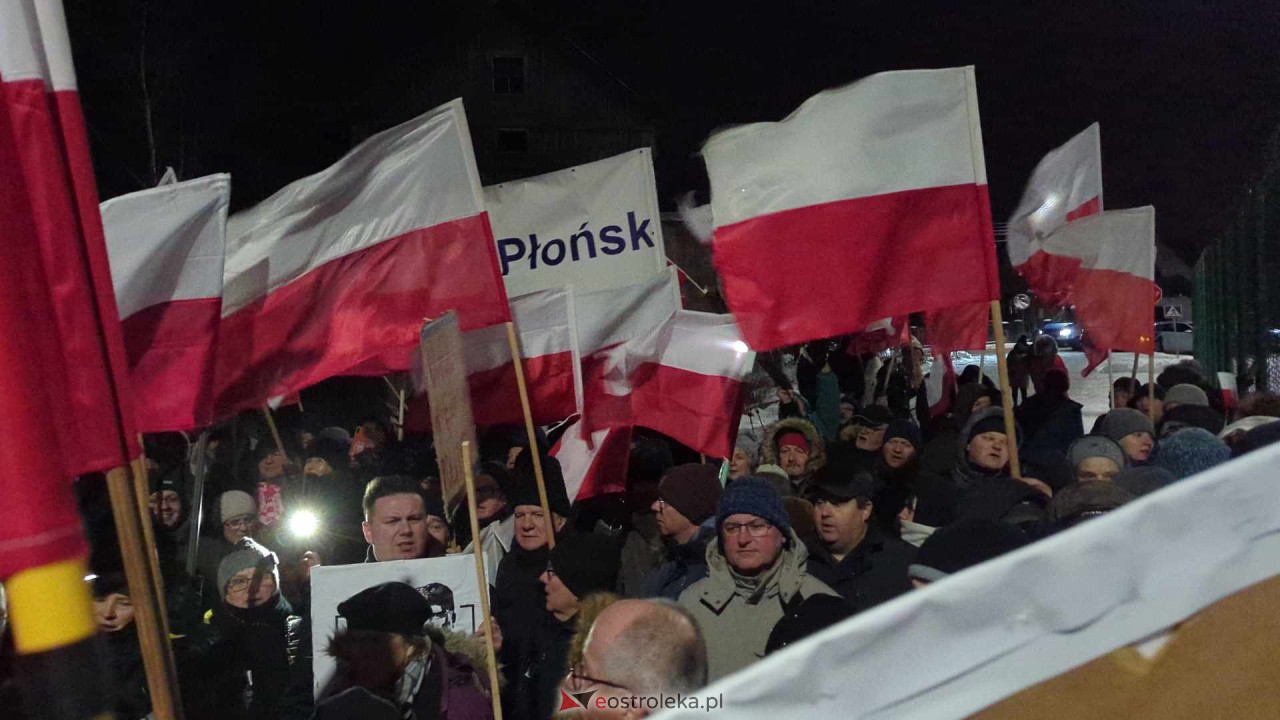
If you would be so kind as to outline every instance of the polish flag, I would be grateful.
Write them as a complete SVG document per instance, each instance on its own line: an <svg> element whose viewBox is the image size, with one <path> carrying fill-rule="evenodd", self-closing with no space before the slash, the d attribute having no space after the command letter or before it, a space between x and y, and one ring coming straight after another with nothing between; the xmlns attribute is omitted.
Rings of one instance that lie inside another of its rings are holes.
<svg viewBox="0 0 1280 720"><path fill-rule="evenodd" d="M603 427L630 425L632 415L629 397L633 372L640 364L653 361L659 355L661 334L668 320L681 309L678 280L673 267L648 281L621 288L575 294L574 303L577 334L581 355L582 375L584 387L583 416L579 422L585 433L591 434Z"/></svg>
<svg viewBox="0 0 1280 720"><path fill-rule="evenodd" d="M533 420L540 425L558 422L579 412L583 392L577 343L572 289L563 288L536 292L512 299L510 305L516 328ZM465 332L463 338L473 416L477 425L523 424L523 412L505 324ZM430 430L430 415L427 395L421 394L408 403L405 428L416 431Z"/></svg>
<svg viewBox="0 0 1280 720"><path fill-rule="evenodd" d="M852 357L859 357L878 353L887 349L910 343L910 338L908 330L908 316L885 318L871 324L851 338L846 348L846 354Z"/></svg>
<svg viewBox="0 0 1280 720"><path fill-rule="evenodd" d="M74 558L86 549L69 482L75 475L122 466L141 453L133 420L127 361L112 285L85 128L61 3L54 0L0 0L0 416L6 420L0 443L5 472L0 477L0 577Z"/></svg>
<svg viewBox="0 0 1280 720"><path fill-rule="evenodd" d="M224 246L231 176L221 174L135 192L103 202L101 210L114 285L135 396L138 431L144 432L182 431L213 424L212 391L222 294Z"/></svg>
<svg viewBox="0 0 1280 720"><path fill-rule="evenodd" d="M1038 163L1029 180L1019 205L1009 220L1006 236L1009 259L1043 303L1055 305L1067 305L1080 263L1071 255L1061 255L1045 247L1047 238L1068 222L1100 213L1103 208L1103 195L1099 125L1094 123L1060 147L1050 152Z"/></svg>
<svg viewBox="0 0 1280 720"><path fill-rule="evenodd" d="M1076 263L1075 279L1070 294L1077 320L1089 340L1085 348L1089 363L1083 373L1086 377L1113 349L1149 354L1154 348L1153 309L1158 292L1154 282L1155 246L1154 242L1155 212L1151 206L1105 212L1067 223L1042 241L1044 253Z"/></svg>
<svg viewBox="0 0 1280 720"><path fill-rule="evenodd" d="M999 298L999 286L973 68L887 72L814 96L782 122L746 125L713 135L703 147L711 186L714 230L713 252L727 301L751 347L764 350L858 331L881 318Z"/></svg>
<svg viewBox="0 0 1280 720"><path fill-rule="evenodd" d="M949 409L954 391L956 379L949 353L934 353L931 369L926 379L926 397L929 407L929 414L931 418L935 418L946 413Z"/></svg>
<svg viewBox="0 0 1280 720"><path fill-rule="evenodd" d="M742 409L741 383L755 360L731 316L679 310L651 333L598 355L604 362L585 365L587 407L592 428L641 426L658 431L702 453L716 457L727 457L732 451Z"/></svg>
<svg viewBox="0 0 1280 720"><path fill-rule="evenodd" d="M947 354L958 351L985 351L991 316L991 304L987 302L979 302L932 310L924 314L924 320L930 345L935 351Z"/></svg>
<svg viewBox="0 0 1280 720"><path fill-rule="evenodd" d="M575 502L604 494L625 492L632 431L630 427L604 428L592 433L589 439L584 438L581 423L577 421L564 432L549 453L559 461L565 482L567 495Z"/></svg>
<svg viewBox="0 0 1280 720"><path fill-rule="evenodd" d="M754 365L754 354L745 343L732 316L682 310L675 313L662 330L658 351L653 361L640 364L630 376L630 407L634 424L662 433L699 452L712 457L727 458L732 454L743 409L742 381Z"/></svg>
<svg viewBox="0 0 1280 720"><path fill-rule="evenodd" d="M266 401L358 367L365 373L407 370L424 319L455 310L463 331L505 322L510 316L461 100L456 100L370 138L330 168L288 186L250 210L229 218L217 376L219 413L266 405Z"/></svg>

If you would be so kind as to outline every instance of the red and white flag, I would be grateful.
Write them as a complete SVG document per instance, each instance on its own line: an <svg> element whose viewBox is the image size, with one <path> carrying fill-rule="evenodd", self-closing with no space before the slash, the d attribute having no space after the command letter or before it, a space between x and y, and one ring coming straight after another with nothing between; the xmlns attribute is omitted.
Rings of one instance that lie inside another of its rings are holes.
<svg viewBox="0 0 1280 720"><path fill-rule="evenodd" d="M1009 259L1042 302L1053 305L1066 305L1080 265L1074 255L1063 255L1045 247L1046 239L1064 225L1075 220L1103 211L1103 194L1100 145L1100 125L1094 123L1063 145L1050 152L1038 163L1029 180L1019 205L1009 220L1006 235Z"/></svg>
<svg viewBox="0 0 1280 720"><path fill-rule="evenodd" d="M715 134L704 146L715 226L713 252L727 301L750 347L762 350L858 331L881 318L999 298L999 286L973 68L884 72L813 97L782 122L750 124Z"/></svg>
<svg viewBox="0 0 1280 720"><path fill-rule="evenodd" d="M575 294L574 301L577 336L581 353L584 390L583 416L579 424L590 434L604 427L630 425L632 414L629 397L633 373L640 364L653 361L659 354L661 333L670 318L680 309L679 288L674 267L646 282L615 289Z"/></svg>
<svg viewBox="0 0 1280 720"><path fill-rule="evenodd" d="M910 343L909 320L908 316L901 316L882 319L869 325L860 332L852 336L846 348L846 354L853 357L859 357L878 353L887 349Z"/></svg>
<svg viewBox="0 0 1280 720"><path fill-rule="evenodd" d="M0 478L0 577L76 557L86 550L70 486L73 476L125 465L140 453L133 418L127 364L98 207L98 199L61 2L49 0L0 0L0 338L0 418L6 419L0 442L4 471Z"/></svg>
<svg viewBox="0 0 1280 720"><path fill-rule="evenodd" d="M728 458L732 453L743 409L742 380L754 365L754 354L745 343L732 316L680 310L663 327L656 357L651 361L638 365L630 377L630 406L634 424L662 433L699 452L712 457Z"/></svg>
<svg viewBox="0 0 1280 720"><path fill-rule="evenodd" d="M754 355L742 338L732 316L679 310L651 334L637 338L596 357L605 362L586 365L586 405L591 428L640 426L658 431L701 453L716 457L727 457L732 451L742 412L741 382L753 365Z"/></svg>
<svg viewBox="0 0 1280 720"><path fill-rule="evenodd" d="M593 432L589 440L583 437L581 423L575 421L562 435L549 453L559 461L565 482L567 496L574 502L604 494L625 492L632 431L630 427L606 428Z"/></svg>
<svg viewBox="0 0 1280 720"><path fill-rule="evenodd" d="M926 379L926 397L929 407L929 414L931 418L935 418L946 413L949 409L954 391L956 379L949 353L933 354L933 363Z"/></svg>
<svg viewBox="0 0 1280 720"><path fill-rule="evenodd" d="M101 210L117 304L119 309L135 397L138 431L145 432L188 430L213 423L212 397L217 341L222 295L224 247L231 176L220 174L131 193L103 202Z"/></svg>
<svg viewBox="0 0 1280 720"><path fill-rule="evenodd" d="M1067 223L1043 240L1042 246L1047 254L1072 260L1078 265L1069 298L1075 308L1076 317L1088 341L1084 347L1089 363L1083 374L1087 376L1113 349L1149 354L1154 348L1154 307L1158 293L1154 281L1155 247L1154 238L1155 208L1147 207L1109 211Z"/></svg>
<svg viewBox="0 0 1280 720"><path fill-rule="evenodd" d="M566 288L532 293L511 299L511 311L516 327L533 420L540 424L557 422L580 412L582 389L572 290ZM463 338L473 416L477 425L519 424L523 422L523 413L505 324L465 332ZM410 401L406 418L406 429L424 431L430 429L430 415L427 396L422 394Z"/></svg>
<svg viewBox="0 0 1280 720"><path fill-rule="evenodd" d="M505 322L510 316L461 100L456 100L370 138L328 169L290 184L254 208L231 216L228 228L217 380L219 413L266 405L268 398L287 394L357 367L364 373L406 371L424 319L455 309L463 331Z"/></svg>

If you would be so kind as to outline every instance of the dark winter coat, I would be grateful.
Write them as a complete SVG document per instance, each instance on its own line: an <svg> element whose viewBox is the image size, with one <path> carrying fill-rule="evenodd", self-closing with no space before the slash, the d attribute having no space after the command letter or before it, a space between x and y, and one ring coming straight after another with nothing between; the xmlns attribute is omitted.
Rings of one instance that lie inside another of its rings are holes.
<svg viewBox="0 0 1280 720"><path fill-rule="evenodd" d="M648 597L663 597L676 601L684 589L707 576L706 549L708 544L716 539L715 527L702 526L689 542L681 544L672 544L668 549L667 560L660 565L652 576Z"/></svg>
<svg viewBox="0 0 1280 720"><path fill-rule="evenodd" d="M286 600L278 596L277 603L242 610L220 602L209 615L209 647L200 659L203 682L197 686L202 699L197 703L188 703L208 712L207 717L218 720L275 720L281 716L280 705L292 678L292 668L304 643L302 619L294 614Z"/></svg>
<svg viewBox="0 0 1280 720"><path fill-rule="evenodd" d="M528 678L527 687L533 693L529 698L535 714L529 715L519 714L515 717L528 717L535 720L547 720L559 709L558 689L568 671L567 660L575 631L575 624L572 618L563 622L548 613L536 630L535 639L537 652L528 658L526 666L522 669L521 676Z"/></svg>
<svg viewBox="0 0 1280 720"><path fill-rule="evenodd" d="M139 720L147 716L152 710L140 646L135 623L121 630L104 634L107 663L110 669L110 687L113 711L120 720Z"/></svg>
<svg viewBox="0 0 1280 720"><path fill-rule="evenodd" d="M866 536L851 553L838 562L821 542L811 546L807 564L808 574L824 582L842 596L856 614L911 590L907 570L915 555L915 548L900 540L886 536L874 525L868 525Z"/></svg>
<svg viewBox="0 0 1280 720"><path fill-rule="evenodd" d="M1082 412L1082 405L1064 396L1056 397L1042 392L1027 399L1016 411L1017 420L1025 432L1023 447L1029 450L1049 450L1065 454L1072 443L1084 435Z"/></svg>
<svg viewBox="0 0 1280 720"><path fill-rule="evenodd" d="M502 694L504 716L531 717L536 707L536 691L531 678L522 673L535 663L540 654L538 630L551 616L545 608L546 600L545 590L538 577L546 570L549 552L544 548L529 552L515 543L499 565L492 601L492 612L504 636L499 661L505 677L505 688Z"/></svg>

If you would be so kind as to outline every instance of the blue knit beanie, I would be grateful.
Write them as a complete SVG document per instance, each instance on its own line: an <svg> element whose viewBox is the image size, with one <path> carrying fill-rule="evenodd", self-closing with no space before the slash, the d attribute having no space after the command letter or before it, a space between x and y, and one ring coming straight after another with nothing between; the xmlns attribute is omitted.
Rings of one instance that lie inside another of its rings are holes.
<svg viewBox="0 0 1280 720"><path fill-rule="evenodd" d="M1158 452L1154 460L1155 465L1166 469L1176 478L1180 480L1210 469L1231 459L1231 450L1225 443L1206 430L1199 428L1184 428L1161 441Z"/></svg>
<svg viewBox="0 0 1280 720"><path fill-rule="evenodd" d="M768 479L757 476L746 476L732 481L725 489L721 496L716 517L716 528L718 534L726 518L735 514L749 514L762 518L780 530L784 538L789 540L791 528L788 515L783 505L781 497L774 485Z"/></svg>

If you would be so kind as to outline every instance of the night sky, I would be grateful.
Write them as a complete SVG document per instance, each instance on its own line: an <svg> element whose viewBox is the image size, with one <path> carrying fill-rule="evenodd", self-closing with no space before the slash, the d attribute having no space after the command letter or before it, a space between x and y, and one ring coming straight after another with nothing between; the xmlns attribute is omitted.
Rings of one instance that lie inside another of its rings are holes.
<svg viewBox="0 0 1280 720"><path fill-rule="evenodd" d="M695 0L527 0L549 31L575 43L630 86L657 129L658 186L664 204L690 188L706 193L706 176L696 152L708 133L723 125L782 118L810 95L881 70L976 65L994 218L1001 223L1016 204L1027 176L1040 156L1095 120L1101 122L1106 207L1156 206L1158 239L1190 262L1228 221L1245 186L1261 171L1269 138L1280 121L1280 4L1272 1L1023 2L699 2ZM400 49L447 31L450 18L478 0L406 3L198 2L188 0L65 0L101 195L105 198L151 185L166 164L177 165L183 178L227 170L233 174L235 208L252 204L293 179L325 167L352 146L351 124L377 99L362 88L364 74L395 77ZM157 153L155 170L148 150L144 96L149 98ZM140 67L147 67L147 95L143 95Z"/></svg>

